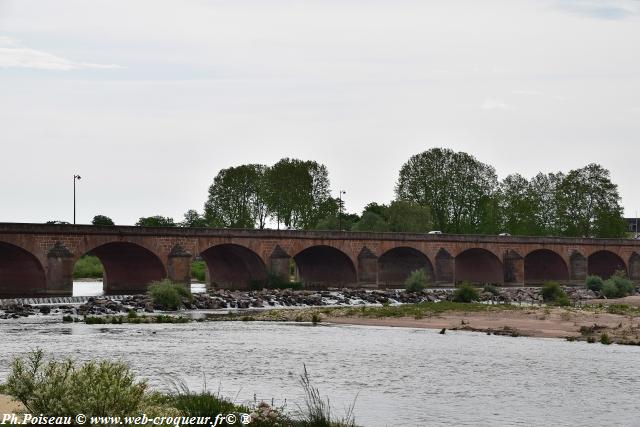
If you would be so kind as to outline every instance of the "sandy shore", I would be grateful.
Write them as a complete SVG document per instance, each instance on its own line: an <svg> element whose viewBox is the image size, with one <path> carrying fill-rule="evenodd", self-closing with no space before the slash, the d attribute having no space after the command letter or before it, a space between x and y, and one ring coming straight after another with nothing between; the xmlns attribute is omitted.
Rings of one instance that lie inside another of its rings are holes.
<svg viewBox="0 0 640 427"><path fill-rule="evenodd" d="M15 401L12 397L5 395L0 394L0 417L5 414L19 413L23 410L23 406L19 403Z"/></svg>
<svg viewBox="0 0 640 427"><path fill-rule="evenodd" d="M640 341L640 318L622 315L556 308L545 310L512 310L485 312L447 312L417 319L409 317L389 317L327 316L325 320L330 323L342 324L420 328L459 330L468 330L485 332L512 333L519 336L565 338L585 338L589 335L594 335L597 339L604 331L617 342L635 342ZM589 328L593 333L585 332L585 328Z"/></svg>

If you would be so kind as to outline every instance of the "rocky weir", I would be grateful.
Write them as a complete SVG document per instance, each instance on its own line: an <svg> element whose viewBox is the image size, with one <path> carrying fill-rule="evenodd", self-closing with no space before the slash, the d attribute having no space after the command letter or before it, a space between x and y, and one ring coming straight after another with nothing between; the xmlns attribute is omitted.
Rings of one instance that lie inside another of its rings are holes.
<svg viewBox="0 0 640 427"><path fill-rule="evenodd" d="M331 289L320 291L281 289L267 289L251 291L240 291L218 290L202 293L194 293L191 300L185 299L184 306L186 310L222 310L308 307L401 304L412 304L424 302L451 301L454 295L455 289L429 289L419 292L410 292L400 289L374 290L358 289ZM109 315L127 313L131 311L152 313L161 311L162 307L156 306L148 295L119 296L116 300L108 297L89 297L82 303L29 303L13 300L0 300L0 319L12 319L37 315L61 314L76 315ZM543 305L541 288L497 288L490 292L481 292L479 301L490 304L495 303ZM589 289L578 287L563 288L573 303L579 305L581 301L596 298L596 294Z"/></svg>

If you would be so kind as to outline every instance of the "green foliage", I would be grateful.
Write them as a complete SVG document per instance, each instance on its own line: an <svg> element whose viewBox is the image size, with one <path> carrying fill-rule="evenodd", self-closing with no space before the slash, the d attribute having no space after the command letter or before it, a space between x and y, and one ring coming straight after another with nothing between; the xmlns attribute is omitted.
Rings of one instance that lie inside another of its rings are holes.
<svg viewBox="0 0 640 427"><path fill-rule="evenodd" d="M383 232L390 231L388 225L386 221L380 214L370 211L365 211L359 221L354 224L351 228L352 231Z"/></svg>
<svg viewBox="0 0 640 427"><path fill-rule="evenodd" d="M482 291L490 293L495 296L498 296L500 293L499 289L494 285L489 284L485 284Z"/></svg>
<svg viewBox="0 0 640 427"><path fill-rule="evenodd" d="M622 210L617 185L611 182L609 171L598 164L590 164L582 168L570 171L558 186L556 197L557 219L558 229L562 235L570 236L601 237L624 237L626 230L626 225L622 216Z"/></svg>
<svg viewBox="0 0 640 427"><path fill-rule="evenodd" d="M563 292L562 294L558 295L554 301L554 304L558 306L569 306L573 304L567 294Z"/></svg>
<svg viewBox="0 0 640 427"><path fill-rule="evenodd" d="M249 284L250 288L255 290L259 290L264 288L269 289L303 289L303 283L299 282L294 282L288 281L280 276L275 274L269 273L266 281L261 280L259 281L251 281Z"/></svg>
<svg viewBox="0 0 640 427"><path fill-rule="evenodd" d="M607 298L619 298L627 296L634 293L635 289L633 283L626 277L626 273L622 271L618 271L613 276L605 281L602 287L602 294Z"/></svg>
<svg viewBox="0 0 640 427"><path fill-rule="evenodd" d="M332 213L325 217L320 220L312 229L319 230L351 230L355 224L361 219L357 215L342 212L344 213Z"/></svg>
<svg viewBox="0 0 640 427"><path fill-rule="evenodd" d="M604 283L602 278L598 276L594 275L589 275L586 279L586 287L591 290L595 292L600 292L602 289Z"/></svg>
<svg viewBox="0 0 640 427"><path fill-rule="evenodd" d="M497 188L497 178L494 168L479 161L469 154L441 148L434 148L413 156L401 168L396 188L396 196L398 200L410 201L429 208L433 218L434 229L454 233L477 232L478 226L482 221L482 213L485 209L486 199L493 196Z"/></svg>
<svg viewBox="0 0 640 427"><path fill-rule="evenodd" d="M266 203L267 187L265 178L267 167L259 164L246 164L240 166L223 169L218 173L209 189L209 194L204 209L204 218L207 224L212 227L243 228L243 229L264 228L267 220L269 211Z"/></svg>
<svg viewBox="0 0 640 427"><path fill-rule="evenodd" d="M159 214L155 216L147 217L142 217L136 222L135 226L150 227L175 227L176 225L173 218L160 216Z"/></svg>
<svg viewBox="0 0 640 427"><path fill-rule="evenodd" d="M612 344L612 341L610 337L607 333L602 333L600 337L600 343L605 344L603 345L608 345Z"/></svg>
<svg viewBox="0 0 640 427"><path fill-rule="evenodd" d="M191 262L191 277L201 282L205 282L206 278L206 274L207 266L205 261L201 259L197 259Z"/></svg>
<svg viewBox="0 0 640 427"><path fill-rule="evenodd" d="M97 215L93 217L92 223L93 225L102 226L111 226L115 225L112 219L106 216L102 215Z"/></svg>
<svg viewBox="0 0 640 427"><path fill-rule="evenodd" d="M463 282L460 287L455 290L453 296L453 301L461 303L470 303L474 301L479 301L480 297L478 290L473 286L469 283Z"/></svg>
<svg viewBox="0 0 640 427"><path fill-rule="evenodd" d="M206 219L202 216L194 209L189 209L184 215L183 221L178 224L180 227L203 228L208 226Z"/></svg>
<svg viewBox="0 0 640 427"><path fill-rule="evenodd" d="M334 419L332 412L331 404L329 398L323 398L317 387L313 386L305 364L304 370L300 377L300 383L303 389L305 398L304 404L299 411L299 417L302 422L300 425L312 427L356 427L355 420L353 416L353 411L355 404L355 400L347 410L346 416L341 419Z"/></svg>
<svg viewBox="0 0 640 427"><path fill-rule="evenodd" d="M433 227L432 217L430 208L410 201L400 200L396 200L390 204L386 211L387 222L390 231L399 232L413 232L418 233L431 231Z"/></svg>
<svg viewBox="0 0 640 427"><path fill-rule="evenodd" d="M74 266L73 276L75 279L86 278L103 278L104 268L98 257L90 255L85 255L78 260Z"/></svg>
<svg viewBox="0 0 640 427"><path fill-rule="evenodd" d="M25 358L14 358L11 372L7 380L5 392L14 397L24 405L29 414L45 414L49 416L74 416L80 413L90 416L132 416L138 413L142 404L147 386L145 382L137 382L126 364L119 362L104 361L98 362L88 362L80 366L70 359L59 361L46 359L41 349L27 354Z"/></svg>
<svg viewBox="0 0 640 427"><path fill-rule="evenodd" d="M192 298L191 293L184 285L171 282L170 280L166 279L165 280L152 282L148 288L148 292L154 304L161 307L166 310L179 310L184 304L184 300L189 300Z"/></svg>
<svg viewBox="0 0 640 427"><path fill-rule="evenodd" d="M555 302L559 298L566 294L564 292L561 288L559 283L554 281L548 281L544 283L544 284L541 290L541 294L543 298L543 301L548 303Z"/></svg>
<svg viewBox="0 0 640 427"><path fill-rule="evenodd" d="M406 280L405 283L405 289L409 292L419 292L423 290L428 286L429 282L429 277L425 269L420 269L412 272Z"/></svg>
<svg viewBox="0 0 640 427"><path fill-rule="evenodd" d="M339 210L338 200L331 198L327 167L314 161L304 161L296 159L284 158L268 169L265 175L265 198L271 217L288 228L309 229L313 227L323 218L330 216L336 216Z"/></svg>
<svg viewBox="0 0 640 427"><path fill-rule="evenodd" d="M613 298L617 298L620 297L618 288L615 283L611 280L606 280L603 285L601 291L604 296L609 299Z"/></svg>

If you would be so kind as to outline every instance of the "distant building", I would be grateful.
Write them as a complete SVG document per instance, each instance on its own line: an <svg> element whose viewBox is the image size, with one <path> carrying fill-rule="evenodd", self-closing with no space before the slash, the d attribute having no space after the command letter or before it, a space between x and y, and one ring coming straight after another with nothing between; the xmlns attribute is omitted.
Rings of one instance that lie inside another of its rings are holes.
<svg viewBox="0 0 640 427"><path fill-rule="evenodd" d="M633 233L637 233L640 223L640 219L634 218L625 218L628 224L628 232Z"/></svg>

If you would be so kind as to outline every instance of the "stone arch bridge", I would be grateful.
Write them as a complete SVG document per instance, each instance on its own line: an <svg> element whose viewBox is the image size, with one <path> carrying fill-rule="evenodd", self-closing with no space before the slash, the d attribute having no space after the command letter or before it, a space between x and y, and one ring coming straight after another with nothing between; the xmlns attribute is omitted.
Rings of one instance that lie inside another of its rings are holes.
<svg viewBox="0 0 640 427"><path fill-rule="evenodd" d="M72 274L75 262L87 252L97 256L105 267L104 292L112 294L142 292L149 282L167 277L177 282L188 283L190 279L190 262L197 255L207 263L209 283L222 288L245 289L252 283L264 282L271 273L289 281L291 266L305 286L312 288L338 286L399 287L412 270L425 269L434 285L451 286L463 281L511 286L539 285L548 280L569 284L582 284L589 273L606 278L623 269L634 282L640 281L640 242L628 239L591 239L465 235L310 231L243 230L66 225L0 223L0 296L67 296L72 294Z"/></svg>

